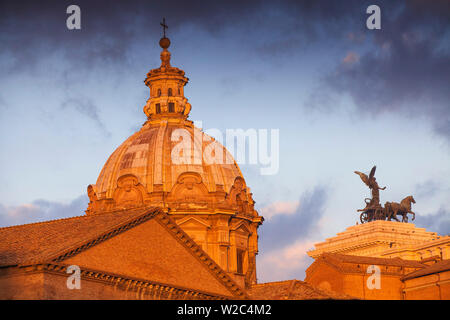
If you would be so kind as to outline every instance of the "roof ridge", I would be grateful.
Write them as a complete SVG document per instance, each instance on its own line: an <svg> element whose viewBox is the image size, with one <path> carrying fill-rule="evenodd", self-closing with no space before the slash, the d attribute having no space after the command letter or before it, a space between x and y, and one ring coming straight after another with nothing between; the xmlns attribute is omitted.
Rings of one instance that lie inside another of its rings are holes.
<svg viewBox="0 0 450 320"><path fill-rule="evenodd" d="M106 211L88 215L89 214L84 214L82 215L69 217L59 218L42 221L38 221L29 223L14 225L10 226L0 227L0 231L7 229L17 228L34 225L45 224L49 224L65 220L78 219L83 218L87 218L95 216L104 215L114 213L123 212L132 213L136 211L141 210L152 208L153 207L140 207L138 208L134 208L130 210L123 209L119 210Z"/></svg>
<svg viewBox="0 0 450 320"><path fill-rule="evenodd" d="M42 221L40 221L28 223L16 225L1 227L0 226L0 231L7 229L11 229L16 228L33 225L54 223L58 221L67 220L73 219L86 217L86 215L79 215L81 216L76 216L61 218L54 219Z"/></svg>

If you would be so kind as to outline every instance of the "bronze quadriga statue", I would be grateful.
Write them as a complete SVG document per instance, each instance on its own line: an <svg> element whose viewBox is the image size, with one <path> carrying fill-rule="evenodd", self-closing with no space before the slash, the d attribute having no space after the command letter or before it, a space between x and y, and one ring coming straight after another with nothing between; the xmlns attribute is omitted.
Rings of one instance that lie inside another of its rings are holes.
<svg viewBox="0 0 450 320"><path fill-rule="evenodd" d="M354 172L359 175L361 179L370 189L372 194L372 198L366 198L365 201L366 205L364 209L359 209L358 212L362 212L360 215L360 219L361 223L377 220L390 220L393 218L398 222L397 215L402 215L402 222L408 222L407 214L410 213L413 215L413 221L415 218L415 213L411 209L411 203L415 203L413 196L409 196L403 199L400 203L392 202L386 202L383 208L380 203L379 190L385 190L386 187L380 188L375 177L376 166L374 166L370 172L369 176L359 171Z"/></svg>

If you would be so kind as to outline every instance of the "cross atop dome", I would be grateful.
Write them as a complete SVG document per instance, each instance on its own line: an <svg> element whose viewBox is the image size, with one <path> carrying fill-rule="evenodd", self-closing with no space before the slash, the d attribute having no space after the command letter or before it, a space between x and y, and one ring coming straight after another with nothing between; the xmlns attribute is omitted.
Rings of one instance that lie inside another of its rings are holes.
<svg viewBox="0 0 450 320"><path fill-rule="evenodd" d="M163 18L163 20L160 24L163 28L163 38L166 38L165 32L167 28L168 30L168 26L166 25L165 18Z"/></svg>

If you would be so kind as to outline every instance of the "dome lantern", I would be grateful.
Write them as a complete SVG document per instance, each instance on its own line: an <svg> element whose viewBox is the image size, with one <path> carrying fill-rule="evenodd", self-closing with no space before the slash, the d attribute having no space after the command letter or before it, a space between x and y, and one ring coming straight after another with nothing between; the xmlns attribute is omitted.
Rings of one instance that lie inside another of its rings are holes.
<svg viewBox="0 0 450 320"><path fill-rule="evenodd" d="M185 75L184 71L176 67L172 67L170 63L171 53L167 50L171 43L165 34L166 27L164 18L162 25L164 29L164 34L159 43L163 50L160 55L161 60L161 64L159 68L150 70L144 82L150 88L150 96L143 110L149 121L156 120L167 119L171 121L186 120L192 107L184 95L184 86L188 83L189 79Z"/></svg>

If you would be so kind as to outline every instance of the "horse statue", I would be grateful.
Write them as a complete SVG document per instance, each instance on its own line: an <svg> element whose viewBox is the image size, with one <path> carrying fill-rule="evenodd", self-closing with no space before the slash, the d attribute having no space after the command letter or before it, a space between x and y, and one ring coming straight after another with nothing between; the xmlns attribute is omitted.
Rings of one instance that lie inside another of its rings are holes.
<svg viewBox="0 0 450 320"><path fill-rule="evenodd" d="M401 204L394 202L386 202L384 207L385 213L387 220L391 221L393 217L396 221L401 222L397 219L397 215L402 215L402 222L408 222L408 219L407 214L410 213L413 215L412 222L415 218L415 214L411 209L411 203L416 203L415 199L411 196L407 196L407 197L403 199L400 203Z"/></svg>

